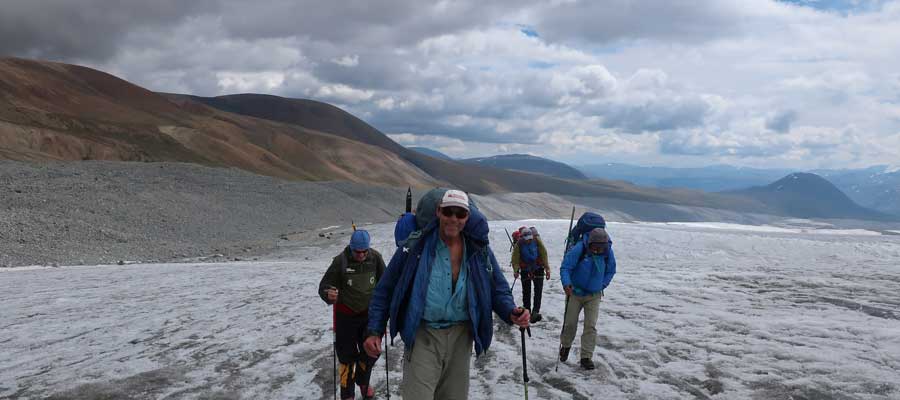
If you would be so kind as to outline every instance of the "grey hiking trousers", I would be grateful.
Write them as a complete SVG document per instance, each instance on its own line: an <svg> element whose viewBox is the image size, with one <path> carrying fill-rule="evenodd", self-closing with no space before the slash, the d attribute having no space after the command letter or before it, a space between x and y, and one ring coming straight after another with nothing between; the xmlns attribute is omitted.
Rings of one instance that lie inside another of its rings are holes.
<svg viewBox="0 0 900 400"><path fill-rule="evenodd" d="M583 308L584 312L584 327L581 340L580 358L585 358L592 359L593 352L596 346L597 338L596 324L598 319L599 307L602 296L600 292L589 296L581 296L571 295L568 301L568 306L565 312L564 331L561 340L563 347L571 347L576 335L579 316Z"/></svg>
<svg viewBox="0 0 900 400"><path fill-rule="evenodd" d="M468 324L460 324L444 329L429 328L423 320L417 330L414 347L404 355L403 376L401 390L403 399L439 400L468 399L470 363L474 339Z"/></svg>

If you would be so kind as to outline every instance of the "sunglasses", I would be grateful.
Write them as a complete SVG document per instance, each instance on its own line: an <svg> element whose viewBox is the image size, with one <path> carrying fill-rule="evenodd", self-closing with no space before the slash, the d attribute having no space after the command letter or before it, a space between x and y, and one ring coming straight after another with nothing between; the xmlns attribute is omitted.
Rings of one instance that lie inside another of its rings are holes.
<svg viewBox="0 0 900 400"><path fill-rule="evenodd" d="M466 209L459 207L454 207L445 207L441 208L441 212L444 217L448 217L454 216L458 219L466 219L469 213Z"/></svg>
<svg viewBox="0 0 900 400"><path fill-rule="evenodd" d="M592 243L589 245L589 249L593 252L600 253L605 252L608 247L608 242L606 243Z"/></svg>

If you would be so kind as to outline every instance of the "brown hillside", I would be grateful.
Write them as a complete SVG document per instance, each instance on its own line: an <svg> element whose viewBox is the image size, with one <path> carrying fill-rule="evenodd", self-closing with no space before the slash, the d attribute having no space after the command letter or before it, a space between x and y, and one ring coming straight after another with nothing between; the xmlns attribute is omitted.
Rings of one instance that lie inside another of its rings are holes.
<svg viewBox="0 0 900 400"><path fill-rule="evenodd" d="M305 127L225 112L187 99L172 100L105 73L80 66L12 58L0 58L0 158L23 160L77 160L90 159L136 161L176 161L236 167L262 174L291 179L318 180L343 180L398 185L431 186L439 183L427 174L390 151Z"/></svg>
<svg viewBox="0 0 900 400"><path fill-rule="evenodd" d="M240 95L211 98L154 93L108 74L80 66L12 58L0 58L0 158L23 160L73 160L176 161L242 168L256 173L290 179L317 180L340 180L401 186L410 185L422 187L444 184L481 194L503 192L545 192L563 195L602 197L722 208L743 211L765 212L768 208L757 201L737 196L706 194L701 192L647 189L616 181L579 181L438 159L404 148L367 123L334 106L310 100L288 99L264 95Z"/></svg>
<svg viewBox="0 0 900 400"><path fill-rule="evenodd" d="M579 196L611 197L632 200L701 206L758 212L765 212L767 207L756 201L736 196L712 194L688 190L662 190L640 187L620 181L598 180L591 181L562 179L544 175L471 164L431 157L398 144L366 122L332 105L311 100L284 98L270 95L248 94L208 97L168 94L171 99L188 99L226 111L314 129L377 146L392 153L413 164L433 177L470 192L482 194L505 192L545 192L564 195Z"/></svg>

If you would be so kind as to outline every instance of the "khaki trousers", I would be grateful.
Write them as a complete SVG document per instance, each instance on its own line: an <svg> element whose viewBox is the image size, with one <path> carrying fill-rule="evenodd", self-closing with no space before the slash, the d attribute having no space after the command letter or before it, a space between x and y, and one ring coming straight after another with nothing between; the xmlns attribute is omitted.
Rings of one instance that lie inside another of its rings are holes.
<svg viewBox="0 0 900 400"><path fill-rule="evenodd" d="M593 352L596 346L597 338L596 324L598 319L599 307L602 295L599 293L587 296L582 296L570 295L568 302L568 306L565 312L564 331L561 340L563 347L571 347L575 337L580 313L584 309L584 327L581 340L580 358L585 358L592 359Z"/></svg>
<svg viewBox="0 0 900 400"><path fill-rule="evenodd" d="M417 331L415 340L411 353L404 354L403 377L401 391L404 399L428 400L435 399L439 400L464 399L468 398L470 364L473 344L473 337L468 324L460 324L444 329L429 328L423 320Z"/></svg>

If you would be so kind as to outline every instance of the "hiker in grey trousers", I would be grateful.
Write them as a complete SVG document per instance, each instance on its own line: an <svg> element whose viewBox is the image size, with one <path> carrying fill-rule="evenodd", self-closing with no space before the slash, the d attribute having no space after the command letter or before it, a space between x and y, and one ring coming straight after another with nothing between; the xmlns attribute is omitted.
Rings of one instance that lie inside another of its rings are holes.
<svg viewBox="0 0 900 400"><path fill-rule="evenodd" d="M560 276L567 298L567 307L565 311L564 325L561 340L560 361L566 362L576 334L579 315L584 309L584 329L581 337L580 366L588 371L595 368L592 357L596 344L596 326L603 290L608 286L616 272L616 262L607 232L602 228L596 228L584 235L582 239L566 253L560 271Z"/></svg>
<svg viewBox="0 0 900 400"><path fill-rule="evenodd" d="M530 315L527 310L516 307L507 283L488 244L488 227L486 219L469 201L467 194L458 190L446 190L432 213L438 221L429 223L415 239L410 239L395 253L374 293L369 306L369 332L365 344L366 353L375 358L380 352L386 323L390 318L392 336L399 332L405 345L402 390L403 398L419 400L438 399L467 399L472 348L480 355L490 346L494 327L492 313L496 314L506 322L527 328Z"/></svg>

